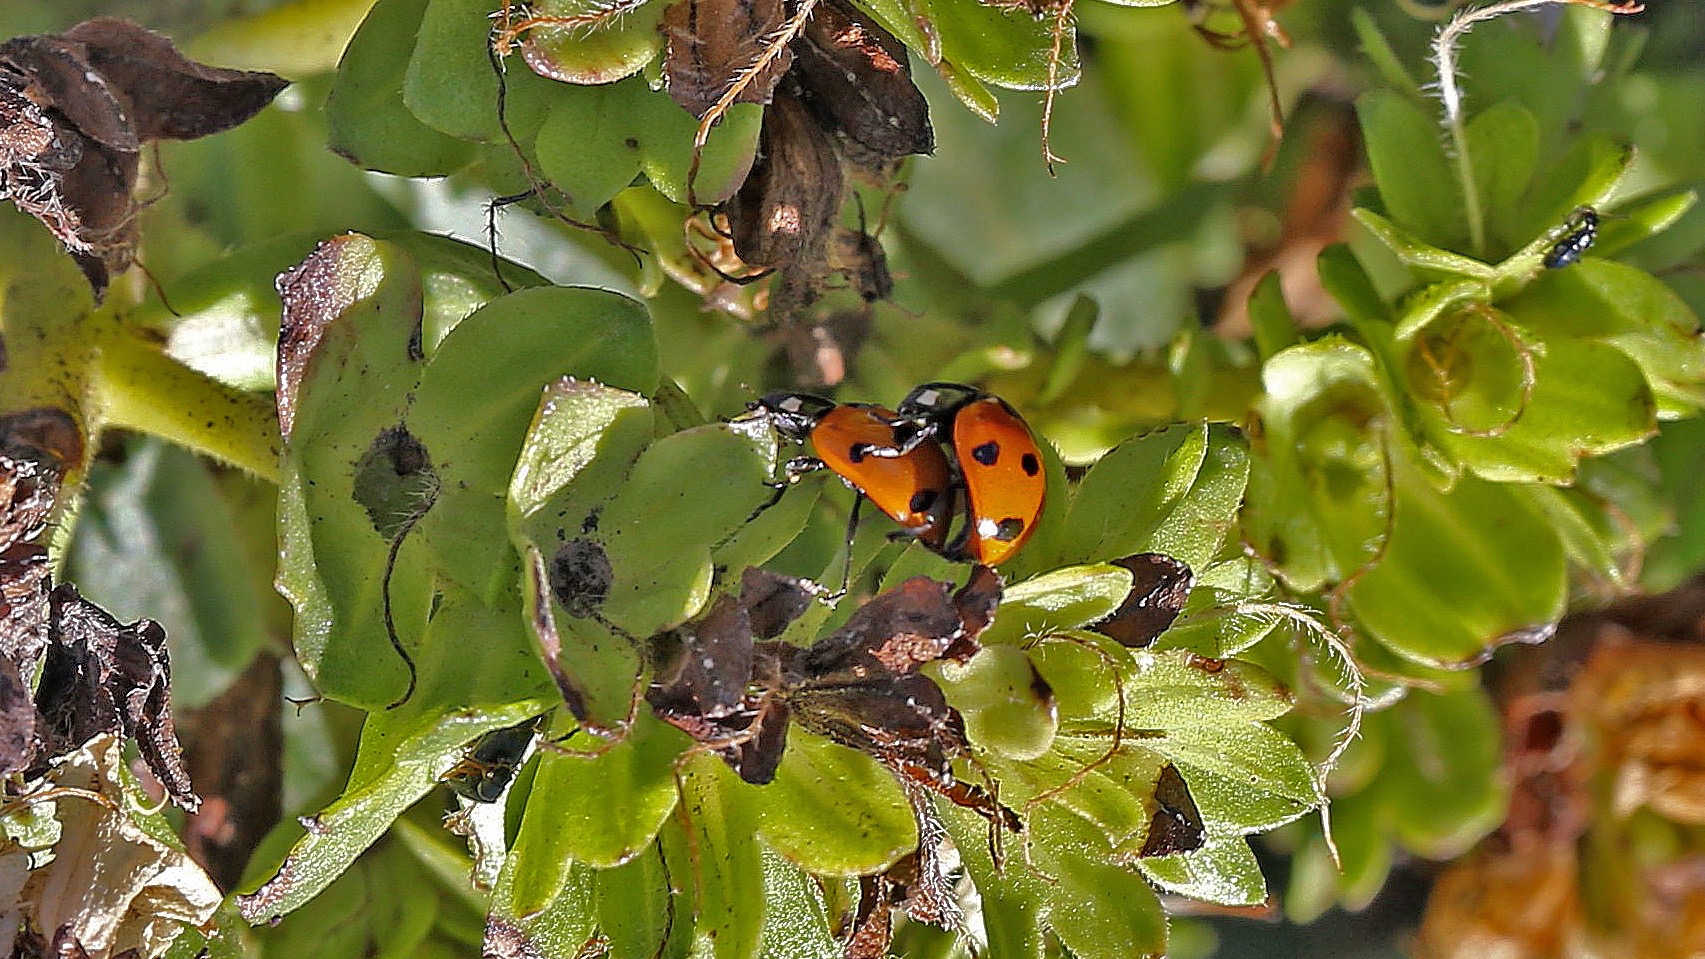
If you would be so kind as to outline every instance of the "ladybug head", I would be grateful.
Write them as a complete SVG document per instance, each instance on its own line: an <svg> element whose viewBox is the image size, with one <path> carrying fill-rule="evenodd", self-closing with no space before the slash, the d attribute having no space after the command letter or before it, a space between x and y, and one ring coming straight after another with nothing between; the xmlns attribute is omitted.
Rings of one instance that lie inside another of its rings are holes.
<svg viewBox="0 0 1705 959"><path fill-rule="evenodd" d="M814 428L836 405L833 401L814 395L801 393L773 392L748 405L749 411L766 416L775 430L780 434L793 440L802 442L807 439Z"/></svg>
<svg viewBox="0 0 1705 959"><path fill-rule="evenodd" d="M913 389L896 409L903 417L921 420L948 420L964 406L986 395L983 391L969 385L947 382L930 382Z"/></svg>

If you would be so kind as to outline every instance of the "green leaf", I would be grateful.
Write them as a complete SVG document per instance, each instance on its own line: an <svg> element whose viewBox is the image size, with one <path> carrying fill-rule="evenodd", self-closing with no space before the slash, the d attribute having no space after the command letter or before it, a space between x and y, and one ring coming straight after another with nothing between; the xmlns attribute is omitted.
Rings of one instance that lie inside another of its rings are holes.
<svg viewBox="0 0 1705 959"><path fill-rule="evenodd" d="M1076 628L1105 619L1117 609L1131 590L1132 576L1129 570L1108 564L1063 567L1005 588L995 620L978 638L983 645L1022 644L1034 637Z"/></svg>
<svg viewBox="0 0 1705 959"><path fill-rule="evenodd" d="M1477 475L1496 482L1567 482L1573 478L1578 460L1638 443L1656 431L1656 405L1641 370L1628 356L1609 344L1558 336L1543 326L1529 327L1488 308L1465 311L1432 326L1409 345L1408 376L1433 442ZM1524 361L1531 364L1531 389L1525 385Z"/></svg>
<svg viewBox="0 0 1705 959"><path fill-rule="evenodd" d="M1045 888L1048 927L1080 959L1129 959L1136 956L1162 956L1166 949L1167 921L1153 890L1137 872L1109 864L1109 845L1087 822L1052 805L1043 805L1033 817L1032 854L1040 871L1058 879Z"/></svg>
<svg viewBox="0 0 1705 959"><path fill-rule="evenodd" d="M1462 216L1461 193L1443 148L1442 134L1435 117L1416 102L1391 91L1375 90L1357 99L1357 110L1370 163L1386 213L1402 230L1431 245L1458 250L1465 249L1467 240L1466 224Z"/></svg>
<svg viewBox="0 0 1705 959"><path fill-rule="evenodd" d="M1064 749L1025 763L1000 763L995 770L1003 786L1003 801L1023 806L1045 791L1054 790L1075 779L1075 783L1048 799L1095 825L1114 849L1133 843L1140 846L1156 813L1153 791L1165 760L1147 749L1127 746L1097 767L1085 772L1085 762L1077 756L1089 749L1101 750L1091 760L1103 757L1106 745L1086 739L1082 748L1071 748L1069 758Z"/></svg>
<svg viewBox="0 0 1705 959"><path fill-rule="evenodd" d="M467 709L419 720L395 739L368 744L365 750L379 753L366 775L353 779L342 797L310 819L306 833L295 844L277 872L251 892L236 900L243 917L251 923L265 922L288 913L310 901L350 867L358 855L382 835L396 817L427 793L461 757L464 745L485 732L514 724L541 711L541 704L530 702L492 709Z"/></svg>
<svg viewBox="0 0 1705 959"><path fill-rule="evenodd" d="M1239 836L1210 839L1201 849L1187 853L1137 860L1137 867L1147 878L1166 891L1194 899L1230 906L1257 906L1267 900L1266 883L1259 864L1245 839Z"/></svg>
<svg viewBox="0 0 1705 959"><path fill-rule="evenodd" d="M1540 132L1538 120L1522 104L1508 101L1491 106L1471 119L1466 128L1467 147L1480 200L1488 218L1489 235L1502 243L1505 249L1513 249L1526 241L1512 215L1518 208L1537 164L1540 150Z"/></svg>
<svg viewBox="0 0 1705 959"><path fill-rule="evenodd" d="M434 458L442 490L434 509L422 520L419 531L443 575L484 597L513 580L515 560L505 529L504 498L545 385L571 375L643 394L655 389L658 377L655 341L643 306L617 293L583 288L542 287L517 292L490 302L459 323L441 343L424 371L408 421Z"/></svg>
<svg viewBox="0 0 1705 959"><path fill-rule="evenodd" d="M1015 759L1032 759L1047 753L1059 728L1053 691L1045 686L1026 652L1014 646L988 646L962 666L943 664L940 685L950 704L961 712L971 741L999 755Z"/></svg>
<svg viewBox="0 0 1705 959"><path fill-rule="evenodd" d="M1289 712L1293 701L1291 693L1263 668L1242 660L1208 660L1183 651L1154 652L1136 651L1132 657L1135 665L1124 670L1127 701L1126 720L1128 728L1150 730L1216 726L1228 723L1271 719Z"/></svg>
<svg viewBox="0 0 1705 959"><path fill-rule="evenodd" d="M1387 750L1387 765L1376 786L1404 846L1422 855L1438 859L1458 857L1501 822L1506 812L1507 790L1497 775L1501 758L1500 724L1495 710L1485 692L1475 686L1444 696L1414 691L1394 709L1378 715L1395 748Z"/></svg>
<svg viewBox="0 0 1705 959"><path fill-rule="evenodd" d="M598 520L598 535L605 544L615 575L606 606L609 617L637 635L648 635L694 616L708 598L713 572L711 548L735 532L770 495L765 455L755 448L749 436L727 424L711 424L675 433L652 444L638 459L625 484ZM715 483L716 495L708 495L707 480Z"/></svg>
<svg viewBox="0 0 1705 959"><path fill-rule="evenodd" d="M1285 735L1262 722L1230 723L1222 726L1169 730L1167 736L1145 741L1144 746L1176 763L1189 786L1210 835L1238 835L1264 831L1295 819L1323 803L1313 769L1299 747Z"/></svg>
<svg viewBox="0 0 1705 959"><path fill-rule="evenodd" d="M1067 556L1110 560L1146 550L1167 512L1183 500L1203 468L1208 446L1208 426L1204 423L1172 425L1124 443L1102 457L1081 480L1072 498L1066 538L1061 551Z"/></svg>
<svg viewBox="0 0 1705 959"><path fill-rule="evenodd" d="M710 940L713 959L756 959L769 909L764 893L764 873L759 844L755 841L756 817L749 804L741 802L740 782L722 761L701 754L681 779L681 803L689 828L697 923L700 933Z"/></svg>
<svg viewBox="0 0 1705 959"><path fill-rule="evenodd" d="M831 928L831 923L823 893L814 877L766 849L762 856L764 895L766 906L762 956L766 959L836 959L843 954Z"/></svg>
<svg viewBox="0 0 1705 959"><path fill-rule="evenodd" d="M643 396L592 381L565 378L546 385L510 481L508 499L512 524L522 523L555 501L559 517L582 516L613 494L653 435L655 425L649 404ZM571 489L575 503L566 505L555 499Z"/></svg>
<svg viewBox="0 0 1705 959"><path fill-rule="evenodd" d="M1021 870L996 869L990 857L985 820L957 806L943 806L940 817L964 859L965 868L983 902L982 920L990 954L1017 959L1041 959L1045 955L1046 939L1041 925L1045 902L1041 883ZM1075 818L1061 810L1061 818Z"/></svg>
<svg viewBox="0 0 1705 959"><path fill-rule="evenodd" d="M511 854L493 892L486 933L504 939L519 939L537 955L571 957L579 954L597 930L596 898L593 871L565 859L557 864L560 874L555 880L551 892L539 898L537 891L522 888L527 879L523 872L525 867Z"/></svg>
<svg viewBox="0 0 1705 959"><path fill-rule="evenodd" d="M404 86L409 56L415 48L416 34L428 9L428 0L379 0L371 9L345 51L326 110L331 148L361 167L406 176L444 175L467 165L474 157L474 147L425 124L404 105ZM495 111L495 95L486 104L487 110Z"/></svg>
<svg viewBox="0 0 1705 959"><path fill-rule="evenodd" d="M675 806L677 797L673 763L683 746L683 738L670 727L642 712L627 737L594 759L544 752L528 803L528 814L511 856L520 858L526 870L549 872L555 863L571 859L602 869L620 865L643 853ZM517 901L535 904L543 901L539 894L549 889L548 883L527 883ZM530 828L535 810L540 814L536 829Z"/></svg>
<svg viewBox="0 0 1705 959"><path fill-rule="evenodd" d="M980 81L1011 89L1040 90L1048 88L1050 70L1048 60L1053 47L1051 18L1037 18L1020 9L1003 10L972 0L927 0L918 5L940 36L941 56ZM1072 28L1068 23L1060 62L1055 68L1054 88L1063 89L1076 83L1080 72Z"/></svg>
<svg viewBox="0 0 1705 959"><path fill-rule="evenodd" d="M669 4L668 0L654 0L634 8L625 8L619 17L608 18L608 7L593 0L545 0L529 5L524 16L573 18L604 15L605 19L594 26L539 26L527 33L523 49L526 62L536 73L566 84L589 85L610 84L636 73L652 61L664 49L664 37L657 26Z"/></svg>
<svg viewBox="0 0 1705 959"><path fill-rule="evenodd" d="M851 876L873 874L884 870L917 845L916 825L909 806L892 774L869 757L794 727L788 731L788 745L774 781L764 786L751 786L738 790L741 803L750 806L757 819L757 836L786 860L816 876Z"/></svg>
<svg viewBox="0 0 1705 959"><path fill-rule="evenodd" d="M1263 366L1265 393L1258 402L1257 456L1245 518L1246 534L1286 582L1297 590L1318 590L1327 580L1341 579L1370 559L1385 530L1390 497L1386 472L1388 438L1368 428L1388 415L1374 356L1364 348L1334 335L1278 353Z"/></svg>
<svg viewBox="0 0 1705 959"><path fill-rule="evenodd" d="M662 944L674 939L672 891L669 873L664 864L664 858L660 845L649 847L640 855L617 867L596 872L598 931L609 940L609 955L614 959L654 959L663 948ZM688 925L684 918L680 925L683 929Z"/></svg>
<svg viewBox="0 0 1705 959"><path fill-rule="evenodd" d="M281 463L279 589L295 607L294 642L299 661L325 696L375 707L393 702L406 686L405 666L392 647L382 615L390 547L354 494L356 467L384 433L400 424L422 367L409 353L421 318L422 291L417 265L400 247L350 233L324 244L308 261L332 277L315 289L336 289L342 298L331 302L342 311L325 323L323 335L307 358L294 398L294 422ZM388 581L398 640L413 646L424 628L430 604L427 573L418 543L405 538Z"/></svg>
<svg viewBox="0 0 1705 959"><path fill-rule="evenodd" d="M1556 622L1563 613L1567 587L1562 544L1547 520L1514 490L1465 475L1449 492L1441 492L1406 468L1395 477L1395 520L1379 561L1347 590L1351 608L1370 634L1404 658L1424 664L1455 664L1473 660L1502 636Z"/></svg>
<svg viewBox="0 0 1705 959"><path fill-rule="evenodd" d="M428 0L407 60L401 94L405 107L424 124L460 140L491 142L500 136L498 125L498 87L496 69L487 53L493 4L488 0Z"/></svg>
<svg viewBox="0 0 1705 959"><path fill-rule="evenodd" d="M1649 274L1624 264L1590 258L1563 270L1549 270L1517 296L1500 306L1526 324L1562 336L1594 339L1609 343L1626 353L1640 366L1657 400L1659 418L1670 419L1692 414L1705 406L1705 342L1698 336L1699 320L1674 291Z"/></svg>

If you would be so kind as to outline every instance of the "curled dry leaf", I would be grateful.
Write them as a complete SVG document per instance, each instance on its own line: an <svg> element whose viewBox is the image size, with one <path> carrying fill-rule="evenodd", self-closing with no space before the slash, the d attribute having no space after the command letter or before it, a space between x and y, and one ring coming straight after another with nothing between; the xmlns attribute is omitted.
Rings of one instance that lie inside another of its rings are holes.
<svg viewBox="0 0 1705 959"><path fill-rule="evenodd" d="M736 254L753 268L795 272L807 277L827 274L827 247L839 216L845 188L844 177L832 142L793 92L779 92L765 113L758 156L744 184L720 210L728 220Z"/></svg>
<svg viewBox="0 0 1705 959"><path fill-rule="evenodd" d="M219 890L187 854L158 841L129 816L121 782L122 746L118 737L102 734L66 756L51 777L54 786L81 792L56 799L56 816L62 828L50 862L30 872L17 900L17 917L23 920L24 931L61 947L49 955L117 959L134 950L134 956L159 957L183 928L208 924L221 901Z"/></svg>
<svg viewBox="0 0 1705 959"><path fill-rule="evenodd" d="M917 576L867 602L839 629L807 649L784 642L755 643L750 608L777 603L778 590L795 594L788 607L803 609L811 593L802 582L759 570L745 573L740 600L724 596L706 616L660 637L669 651L646 698L659 718L687 732L705 749L720 755L745 781L761 785L773 779L781 759L790 722L870 756L890 769L903 785L936 792L1008 829L1020 829L1019 819L980 788L955 777L953 760L971 755L961 716L948 704L937 682L917 670L931 661L969 659L979 648L975 638L987 625L1001 593L998 573L979 566L968 585L955 594L952 585ZM772 629L776 620L760 617Z"/></svg>
<svg viewBox="0 0 1705 959"><path fill-rule="evenodd" d="M781 30L787 18L783 0L680 0L666 10L659 28L667 38L663 70L671 98L695 117L703 119L729 91L740 75L764 54L767 41ZM732 103L769 103L775 87L792 62L792 49L781 49L737 94Z"/></svg>
<svg viewBox="0 0 1705 959"><path fill-rule="evenodd" d="M73 253L99 298L111 275L129 267L135 253L137 203L132 195L137 182L141 148L150 141L195 139L238 125L267 105L288 82L272 74L211 68L186 59L167 39L123 19L99 18L79 24L61 34L18 37L0 45L0 194L39 220Z"/></svg>
<svg viewBox="0 0 1705 959"><path fill-rule="evenodd" d="M61 411L43 408L22 411L0 418L0 776L21 772L30 765L36 750L36 711L24 679L48 644L48 592L51 586L48 550L41 540L48 530L65 470L81 466L83 451L81 433L72 419Z"/></svg>
<svg viewBox="0 0 1705 959"><path fill-rule="evenodd" d="M1141 553L1115 560L1113 564L1129 570L1133 575L1132 588L1120 605L1109 617L1091 626L1094 631L1107 636L1130 648L1147 648L1180 616L1194 583L1194 575L1189 566L1172 557L1157 553Z"/></svg>
<svg viewBox="0 0 1705 959"><path fill-rule="evenodd" d="M820 128L834 137L842 157L856 171L878 182L886 182L904 156L933 153L934 141L925 98L913 81L905 45L866 14L843 0L821 0L794 47L795 64L788 79Z"/></svg>
<svg viewBox="0 0 1705 959"><path fill-rule="evenodd" d="M142 758L176 805L193 812L199 804L184 768L169 701L170 669L163 628L147 618L126 626L80 596L70 583L61 583L49 593L49 643L36 693L42 755L36 760L35 773L45 772L46 761L78 749L98 735L118 732L135 740Z"/></svg>

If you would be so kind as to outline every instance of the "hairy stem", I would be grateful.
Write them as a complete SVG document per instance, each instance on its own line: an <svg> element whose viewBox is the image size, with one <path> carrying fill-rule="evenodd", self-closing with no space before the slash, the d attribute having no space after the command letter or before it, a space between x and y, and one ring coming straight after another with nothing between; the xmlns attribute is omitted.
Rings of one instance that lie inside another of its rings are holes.
<svg viewBox="0 0 1705 959"><path fill-rule="evenodd" d="M99 373L100 417L105 425L124 427L155 435L248 471L265 480L276 482L281 445L275 407L269 396L232 389L165 356L155 346L123 331L117 331L100 345Z"/></svg>

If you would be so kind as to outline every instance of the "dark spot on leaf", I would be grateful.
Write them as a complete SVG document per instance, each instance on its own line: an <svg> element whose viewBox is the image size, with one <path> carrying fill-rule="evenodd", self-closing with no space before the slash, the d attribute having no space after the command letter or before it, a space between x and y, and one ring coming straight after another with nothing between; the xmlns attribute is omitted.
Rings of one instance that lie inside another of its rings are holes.
<svg viewBox="0 0 1705 959"><path fill-rule="evenodd" d="M570 615L582 618L598 614L607 598L614 579L613 569L603 545L589 538L578 538L564 543L553 553L549 565L549 578L551 593Z"/></svg>
<svg viewBox="0 0 1705 959"><path fill-rule="evenodd" d="M1156 810L1151 820L1144 844L1137 855L1142 858L1156 857L1188 852L1201 848L1205 842L1205 827L1199 811L1185 781L1174 765L1169 763L1161 768L1155 787Z"/></svg>
<svg viewBox="0 0 1705 959"><path fill-rule="evenodd" d="M430 510L439 491L439 481L426 448L402 424L382 431L354 465L353 497L364 509L380 538L390 541L404 534Z"/></svg>
<svg viewBox="0 0 1705 959"><path fill-rule="evenodd" d="M1158 553L1142 553L1115 560L1114 564L1133 572L1133 586L1114 614L1090 628L1131 648L1146 648L1174 622L1183 609L1194 582L1193 573L1187 565L1172 557Z"/></svg>

